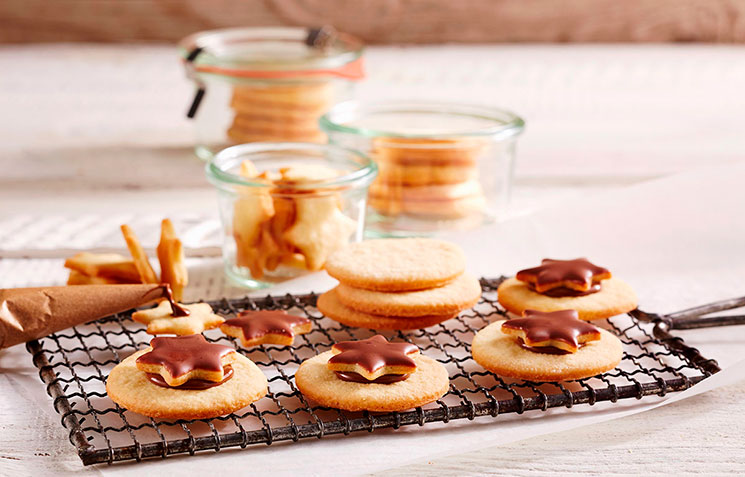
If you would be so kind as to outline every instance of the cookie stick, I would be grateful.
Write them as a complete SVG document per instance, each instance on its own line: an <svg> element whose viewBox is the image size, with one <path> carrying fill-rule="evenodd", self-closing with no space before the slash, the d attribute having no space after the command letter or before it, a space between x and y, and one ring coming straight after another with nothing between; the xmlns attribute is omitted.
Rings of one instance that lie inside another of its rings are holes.
<svg viewBox="0 0 745 477"><path fill-rule="evenodd" d="M170 219L165 218L162 222L161 227L161 237L157 249L157 254L161 269L161 283L168 283L171 287L174 300L181 301L183 295L183 291L188 282L188 272L184 260L183 245L176 235L174 227Z"/></svg>
<svg viewBox="0 0 745 477"><path fill-rule="evenodd" d="M125 224L121 225L121 230L138 272L142 283L160 283L152 267L146 254L133 230L128 225Z"/></svg>

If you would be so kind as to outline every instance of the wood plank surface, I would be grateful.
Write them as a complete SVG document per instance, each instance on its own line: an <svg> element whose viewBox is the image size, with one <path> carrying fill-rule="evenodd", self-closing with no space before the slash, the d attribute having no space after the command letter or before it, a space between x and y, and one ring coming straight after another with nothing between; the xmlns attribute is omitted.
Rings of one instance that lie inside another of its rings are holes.
<svg viewBox="0 0 745 477"><path fill-rule="evenodd" d="M370 44L461 42L465 43L520 42L745 42L745 0L434 0L70 0L4 0L0 5L0 43L39 42L133 42L174 42L195 31L232 26L312 26L331 24L343 31L355 34Z"/></svg>

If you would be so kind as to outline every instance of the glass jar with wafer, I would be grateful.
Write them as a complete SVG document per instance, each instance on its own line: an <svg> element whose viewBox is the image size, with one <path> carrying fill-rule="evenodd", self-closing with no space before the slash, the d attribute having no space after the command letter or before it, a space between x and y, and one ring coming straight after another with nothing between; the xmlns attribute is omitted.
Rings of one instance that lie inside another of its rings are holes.
<svg viewBox="0 0 745 477"><path fill-rule="evenodd" d="M230 145L252 142L303 142L326 143L326 137L318 127L318 118L335 103L351 98L354 83L363 77L362 60L362 45L356 38L327 28L317 29L289 28L237 28L208 31L194 34L182 40L178 46L188 76L195 84L195 94L186 115L195 122L196 136L195 152L200 158L208 160L218 151Z"/></svg>
<svg viewBox="0 0 745 477"><path fill-rule="evenodd" d="M320 119L321 128L328 134L331 143L356 149L368 154L378 165L379 175L370 188L367 233L372 236L424 235L444 230L472 228L504 217L508 203L515 157L515 144L524 127L524 121L513 113L488 107L432 102L361 102L351 101L337 105Z"/></svg>
<svg viewBox="0 0 745 477"><path fill-rule="evenodd" d="M224 232L223 257L226 273L232 281L249 288L260 288L309 272L321 270L329 254L351 241L361 241L365 222L367 190L377 173L376 163L361 153L338 146L306 143L256 143L229 147L215 155L206 166L207 179L217 188L219 206Z"/></svg>

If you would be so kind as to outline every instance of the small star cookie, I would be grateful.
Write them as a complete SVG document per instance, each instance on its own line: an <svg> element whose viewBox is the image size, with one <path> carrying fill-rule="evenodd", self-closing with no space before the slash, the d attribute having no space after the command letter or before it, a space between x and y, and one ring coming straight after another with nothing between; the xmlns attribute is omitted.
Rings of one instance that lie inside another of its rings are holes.
<svg viewBox="0 0 745 477"><path fill-rule="evenodd" d="M227 320L219 327L225 334L240 339L242 344L247 347L265 344L275 344L289 346L293 344L295 335L307 333L312 329L312 322L304 317L289 314L283 311L263 310L259 311L243 311L235 318Z"/></svg>
<svg viewBox="0 0 745 477"><path fill-rule="evenodd" d="M339 197L332 195L296 199L296 222L284 234L284 238L299 249L305 257L308 269L312 271L321 270L328 256L347 242L357 227L356 221L344 215L339 208Z"/></svg>
<svg viewBox="0 0 745 477"><path fill-rule="evenodd" d="M263 225L274 216L275 212L273 203L269 188L252 188L247 187L239 189L239 197L235 200L232 226L232 230L236 245L236 261L238 266L250 268L252 276L260 279L263 275L263 264L257 247L261 241ZM249 161L244 161L241 165L240 173L244 178L259 182L266 182L260 176L254 165Z"/></svg>
<svg viewBox="0 0 745 477"><path fill-rule="evenodd" d="M160 334L192 335L201 333L205 330L215 328L224 322L223 318L213 313L212 309L209 304L201 303L183 305L189 312L188 316L174 317L170 302L162 301L157 307L132 313L132 320L147 325L147 333L155 335Z"/></svg>

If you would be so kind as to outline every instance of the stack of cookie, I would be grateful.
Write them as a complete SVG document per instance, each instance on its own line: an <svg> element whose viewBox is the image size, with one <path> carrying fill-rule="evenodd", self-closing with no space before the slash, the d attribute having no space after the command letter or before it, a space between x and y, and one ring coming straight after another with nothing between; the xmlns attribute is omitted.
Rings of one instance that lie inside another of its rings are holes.
<svg viewBox="0 0 745 477"><path fill-rule="evenodd" d="M308 142L321 143L325 141L325 135L319 130L318 119L331 106L333 99L333 84L329 82L309 82L292 84L278 84L244 85L235 87L230 105L235 112L234 119L227 133L231 141L238 143L263 141L276 142Z"/></svg>
<svg viewBox="0 0 745 477"><path fill-rule="evenodd" d="M424 328L457 316L463 310L471 307L479 300L481 293L480 284L476 278L464 273L465 259L461 250L455 244L435 239L414 238L410 239L380 239L351 244L345 248L332 254L326 262L325 268L330 275L341 282L338 286L320 296L317 305L319 310L326 316L349 326L377 329L401 330Z"/></svg>
<svg viewBox="0 0 745 477"><path fill-rule="evenodd" d="M382 214L394 216L403 214L442 218L458 218L483 209L486 203L479 180L477 159L485 147L483 142L470 139L424 139L377 138L373 144L372 154L379 166L379 176L370 189L369 204Z"/></svg>

